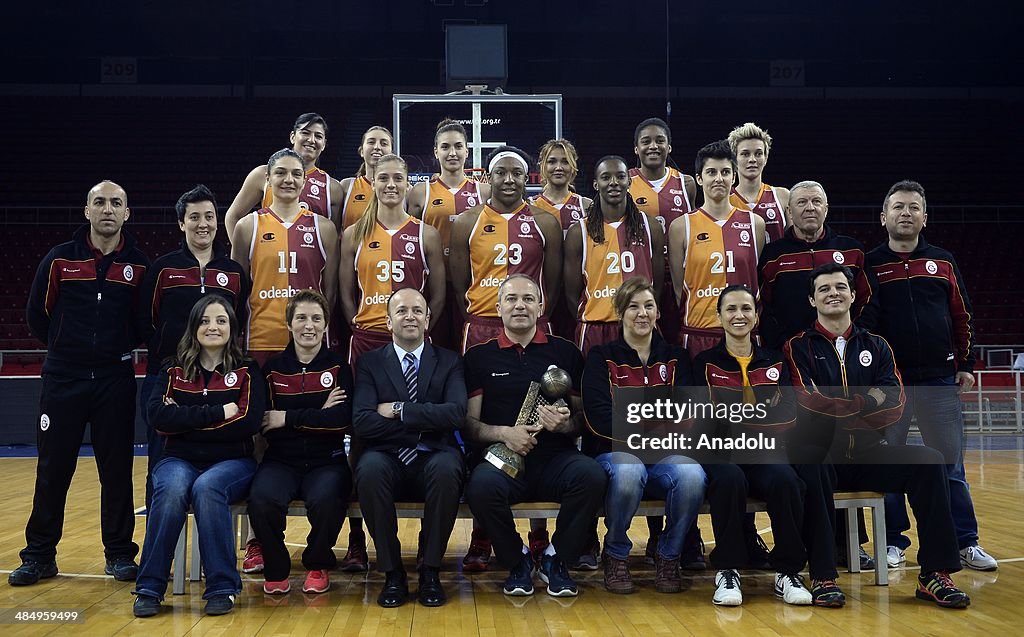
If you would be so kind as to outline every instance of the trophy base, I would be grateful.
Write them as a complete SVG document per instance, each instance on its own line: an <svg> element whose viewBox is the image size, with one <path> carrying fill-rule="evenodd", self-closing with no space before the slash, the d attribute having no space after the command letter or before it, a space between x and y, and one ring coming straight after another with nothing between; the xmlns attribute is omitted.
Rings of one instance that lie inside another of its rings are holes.
<svg viewBox="0 0 1024 637"><path fill-rule="evenodd" d="M485 460L511 477L516 478L521 468L520 466L515 466L492 452L488 450L485 455Z"/></svg>

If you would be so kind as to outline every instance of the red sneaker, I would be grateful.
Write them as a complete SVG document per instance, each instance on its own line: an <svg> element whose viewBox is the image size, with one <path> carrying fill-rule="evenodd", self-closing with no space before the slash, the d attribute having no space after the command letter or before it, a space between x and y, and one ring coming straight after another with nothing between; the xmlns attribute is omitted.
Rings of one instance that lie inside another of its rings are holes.
<svg viewBox="0 0 1024 637"><path fill-rule="evenodd" d="M288 579L278 581L264 581L263 590L265 594L274 595L282 595L290 592L290 583Z"/></svg>
<svg viewBox="0 0 1024 637"><path fill-rule="evenodd" d="M247 574L256 573L261 573L264 569L264 562L261 545L257 540L252 540L247 543L242 566L242 571Z"/></svg>
<svg viewBox="0 0 1024 637"><path fill-rule="evenodd" d="M365 535L361 533L359 534L350 534L349 539L349 546L345 556L339 561L339 570L346 572L366 572L368 569L368 558Z"/></svg>
<svg viewBox="0 0 1024 637"><path fill-rule="evenodd" d="M546 529L528 532L528 540L529 548L535 563L539 564L543 555L549 544L549 536Z"/></svg>
<svg viewBox="0 0 1024 637"><path fill-rule="evenodd" d="M322 569L308 571L302 587L303 593L323 593L328 591L330 587L330 579L327 571Z"/></svg>
<svg viewBox="0 0 1024 637"><path fill-rule="evenodd" d="M491 552L492 548L490 540L484 535L483 531L478 531L474 530L471 537L471 543L467 552L462 561L464 572L483 572L488 569L491 557Z"/></svg>

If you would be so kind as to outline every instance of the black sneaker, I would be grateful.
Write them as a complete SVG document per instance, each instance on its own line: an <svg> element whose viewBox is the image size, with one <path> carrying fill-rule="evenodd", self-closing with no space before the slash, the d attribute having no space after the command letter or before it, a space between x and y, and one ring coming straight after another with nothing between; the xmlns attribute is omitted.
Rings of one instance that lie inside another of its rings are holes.
<svg viewBox="0 0 1024 637"><path fill-rule="evenodd" d="M138 594L133 606L133 613L135 617L143 618L155 616L161 611L161 603L158 598L144 594Z"/></svg>
<svg viewBox="0 0 1024 637"><path fill-rule="evenodd" d="M948 573L939 571L926 574L921 574L918 578L918 588L916 592L916 598L931 601L944 608L965 608L970 605L970 597L955 586Z"/></svg>
<svg viewBox="0 0 1024 637"><path fill-rule="evenodd" d="M570 576L564 561L556 555L545 555L542 559L539 574L541 580L547 584L547 594L556 597L578 596L578 588Z"/></svg>
<svg viewBox="0 0 1024 637"><path fill-rule="evenodd" d="M598 570L600 562L600 544L596 533L594 533L589 541L588 545L578 559L576 563L571 566L572 570L587 570L591 571ZM543 563L543 555L541 561Z"/></svg>
<svg viewBox="0 0 1024 637"><path fill-rule="evenodd" d="M860 547L858 553L861 571L866 571L875 570L876 565L874 559L867 553L863 547ZM836 549L837 563L838 567L848 568L849 564L847 559L846 550L843 546Z"/></svg>
<svg viewBox="0 0 1024 637"><path fill-rule="evenodd" d="M106 559L105 574L113 576L116 581L135 581L138 575L139 567L132 558L126 557L116 557L118 558Z"/></svg>
<svg viewBox="0 0 1024 637"><path fill-rule="evenodd" d="M755 533L752 538L748 538L749 542L748 549L748 568L755 570L774 570L769 559L769 549L761 536Z"/></svg>
<svg viewBox="0 0 1024 637"><path fill-rule="evenodd" d="M233 608L234 595L217 595L210 598L207 602L205 608L205 614L213 616L224 615L230 612Z"/></svg>
<svg viewBox="0 0 1024 637"><path fill-rule="evenodd" d="M533 579L534 563L530 553L525 553L521 560L510 572L505 582L503 589L504 594L510 596L526 596L533 595L534 591Z"/></svg>
<svg viewBox="0 0 1024 637"><path fill-rule="evenodd" d="M45 562L39 562L31 560L25 560L20 566L10 573L8 580L11 586L24 586L36 584L41 579L52 578L58 574L58 569L55 561Z"/></svg>
<svg viewBox="0 0 1024 637"><path fill-rule="evenodd" d="M682 554L679 561L681 570L689 571L704 571L707 567L705 556L705 546L698 532L696 543L690 546L684 546Z"/></svg>
<svg viewBox="0 0 1024 637"><path fill-rule="evenodd" d="M649 537L645 551L644 562L645 564L653 566L656 564L657 549L660 536L652 536ZM686 551L686 547L684 547L684 552Z"/></svg>
<svg viewBox="0 0 1024 637"><path fill-rule="evenodd" d="M840 608L844 606L846 601L845 595L838 586L836 580L832 579L826 580L812 580L811 592L813 600L813 605L820 607L831 608Z"/></svg>

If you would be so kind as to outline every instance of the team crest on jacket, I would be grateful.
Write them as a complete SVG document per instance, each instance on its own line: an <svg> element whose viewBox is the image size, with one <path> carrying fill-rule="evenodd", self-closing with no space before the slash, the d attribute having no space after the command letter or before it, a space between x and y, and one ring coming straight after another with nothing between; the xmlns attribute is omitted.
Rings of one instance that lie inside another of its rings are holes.
<svg viewBox="0 0 1024 637"><path fill-rule="evenodd" d="M928 260L925 265L925 267L928 273L933 275L937 273L938 269L937 265L933 260Z"/></svg>
<svg viewBox="0 0 1024 637"><path fill-rule="evenodd" d="M333 383L333 375L328 371L326 371L321 374L320 378L320 382L322 386L326 388L330 387Z"/></svg>
<svg viewBox="0 0 1024 637"><path fill-rule="evenodd" d="M237 383L238 379L237 374L233 371L228 373L225 377L224 382L227 387L233 387Z"/></svg>
<svg viewBox="0 0 1024 637"><path fill-rule="evenodd" d="M216 275L216 280L219 285L223 287L228 285L229 279L226 273L221 272Z"/></svg>
<svg viewBox="0 0 1024 637"><path fill-rule="evenodd" d="M845 261L845 257L841 251L835 251L832 256L835 263L842 265Z"/></svg>
<svg viewBox="0 0 1024 637"><path fill-rule="evenodd" d="M859 356L859 361L862 366L867 367L872 363L873 358L871 352L867 350L863 350Z"/></svg>
<svg viewBox="0 0 1024 637"><path fill-rule="evenodd" d="M134 276L134 271L133 267L129 264L130 265L125 265L123 272L124 279L129 282L131 282Z"/></svg>
<svg viewBox="0 0 1024 637"><path fill-rule="evenodd" d="M659 367L659 374L662 382L667 382L668 378L668 374L666 365L662 364Z"/></svg>
<svg viewBox="0 0 1024 637"><path fill-rule="evenodd" d="M50 419L48 415L44 413L40 418L40 430L44 432L48 430L50 426Z"/></svg>
<svg viewBox="0 0 1024 637"><path fill-rule="evenodd" d="M778 369L774 367L772 367L766 370L766 375L769 380L774 381L779 381L780 373Z"/></svg>

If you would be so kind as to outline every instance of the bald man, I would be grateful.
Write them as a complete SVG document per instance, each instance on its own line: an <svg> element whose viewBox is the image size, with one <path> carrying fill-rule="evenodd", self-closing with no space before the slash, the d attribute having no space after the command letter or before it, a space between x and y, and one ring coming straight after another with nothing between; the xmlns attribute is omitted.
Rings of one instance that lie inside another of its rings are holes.
<svg viewBox="0 0 1024 637"><path fill-rule="evenodd" d="M67 493L74 473L85 428L89 424L101 485L101 526L106 562L105 573L120 581L134 581L138 568L134 560L139 548L132 540L134 529L132 476L136 383L130 354L139 342L136 329L138 290L150 261L136 246L135 240L121 229L130 216L125 190L112 181L103 181L88 191L84 214L87 223L76 231L72 240L54 247L39 264L27 304L27 322L33 335L46 346L37 434L38 458L32 511L26 527L26 547L19 553L23 563L8 576L11 586L31 585L57 574L56 549L62 533Z"/></svg>

